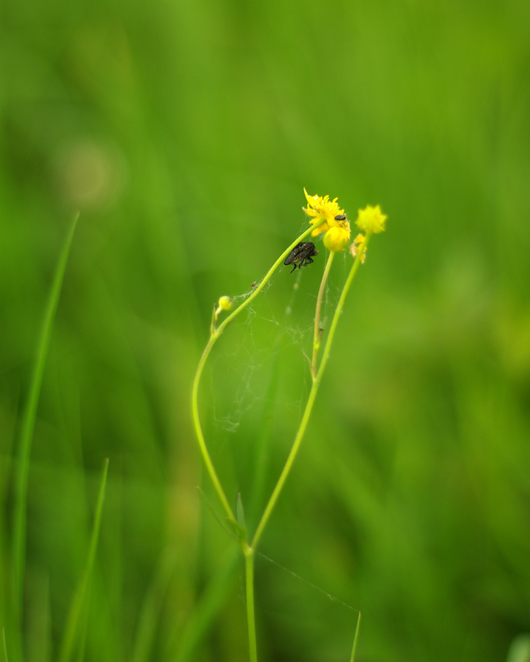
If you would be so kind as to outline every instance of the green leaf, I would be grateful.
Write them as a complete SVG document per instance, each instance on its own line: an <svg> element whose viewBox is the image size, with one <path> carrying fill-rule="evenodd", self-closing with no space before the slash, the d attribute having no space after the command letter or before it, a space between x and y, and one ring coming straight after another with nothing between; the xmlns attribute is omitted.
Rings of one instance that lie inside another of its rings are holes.
<svg viewBox="0 0 530 662"><path fill-rule="evenodd" d="M514 638L511 644L506 661L507 662L530 662L530 634L521 634Z"/></svg>

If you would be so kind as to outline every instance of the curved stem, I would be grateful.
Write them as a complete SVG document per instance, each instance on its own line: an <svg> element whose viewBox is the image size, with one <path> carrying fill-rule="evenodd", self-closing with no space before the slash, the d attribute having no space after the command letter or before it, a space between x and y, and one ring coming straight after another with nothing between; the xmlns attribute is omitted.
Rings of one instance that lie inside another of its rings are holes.
<svg viewBox="0 0 530 662"><path fill-rule="evenodd" d="M281 265L285 258L297 244L312 232L318 225L313 225L305 231L286 249L269 270L261 282L247 299L243 302L216 328L212 322L210 337L201 357L195 374L192 389L192 417L199 448L208 473L219 499L228 518L231 523L236 523L236 519L230 506L212 462L201 427L198 406L198 392L203 369L207 359L215 343L226 327L262 290L276 269Z"/></svg>
<svg viewBox="0 0 530 662"><path fill-rule="evenodd" d="M192 389L192 418L201 455L215 490L230 523L237 529L238 524L224 491L210 456L201 427L198 405L198 396L200 381L205 364L216 341L230 322L260 293L275 271L297 244L310 234L320 224L316 224L304 231L282 254L271 267L263 279L247 299L243 302L216 328L214 315L210 331L210 337L201 357L194 377ZM247 616L250 662L257 662L257 651L254 604L254 559L255 547L268 520L292 466L306 428L321 377L321 370L315 377L316 367L316 356L314 348L314 369L312 365L313 385L299 430L286 464L261 520L251 546L246 541L246 532L240 537L240 541L245 560ZM317 304L317 315L315 323L315 333L318 334L320 308L325 285L330 269L333 255L329 256L325 270ZM314 346L319 338L315 334Z"/></svg>
<svg viewBox="0 0 530 662"><path fill-rule="evenodd" d="M314 379L300 424L286 462L261 518L251 543L251 547L255 550L276 504L296 458L309 420L319 387L330 353L333 340L345 300L364 253L371 234L367 234L366 238L353 264L344 286L335 311L319 369Z"/></svg>
<svg viewBox="0 0 530 662"><path fill-rule="evenodd" d="M198 364L197 370L194 379L192 390L192 412L193 422L200 451L207 470L216 492L230 522L235 522L236 520L216 472L207 447L201 427L198 409L198 392L200 380L204 366L217 337L215 334L212 334Z"/></svg>
<svg viewBox="0 0 530 662"><path fill-rule="evenodd" d="M271 267L261 282L256 287L249 297L236 308L223 322L216 330L217 334L220 335L226 326L259 294L275 271L283 262L287 256L297 244L310 234L313 230L324 222L323 218L321 222L312 226L302 233L281 255Z"/></svg>

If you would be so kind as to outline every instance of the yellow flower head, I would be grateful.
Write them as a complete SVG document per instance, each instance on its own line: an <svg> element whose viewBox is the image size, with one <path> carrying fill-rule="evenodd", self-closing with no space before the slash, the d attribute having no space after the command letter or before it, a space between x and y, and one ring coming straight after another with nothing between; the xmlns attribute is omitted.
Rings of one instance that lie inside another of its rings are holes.
<svg viewBox="0 0 530 662"><path fill-rule="evenodd" d="M311 233L312 236L316 236L321 233L325 233L323 242L327 249L336 252L343 251L347 245L351 235L350 225L344 213L344 210L340 208L337 202L337 197L332 201L329 200L329 196L322 197L316 195L311 197L304 188L304 191L308 205L304 210L307 215L311 217L310 224L313 225L320 223Z"/></svg>
<svg viewBox="0 0 530 662"><path fill-rule="evenodd" d="M311 235L316 236L322 232L326 232L333 227L347 227L349 231L349 223L345 218L344 211L337 203L337 197L332 201L329 200L329 196L322 197L317 195L311 197L304 188L304 192L307 200L307 208L303 208L306 214L311 217L310 224L312 225L321 224L314 229ZM320 223L323 219L325 221Z"/></svg>
<svg viewBox="0 0 530 662"><path fill-rule="evenodd" d="M220 309L225 311L229 311L232 309L233 305L233 300L229 297L225 295L220 297L218 304Z"/></svg>
<svg viewBox="0 0 530 662"><path fill-rule="evenodd" d="M375 234L383 232L385 229L385 224L387 216L383 214L379 205L373 207L369 205L364 209L358 211L358 217L355 224L362 230L366 232L370 232Z"/></svg>
<svg viewBox="0 0 530 662"><path fill-rule="evenodd" d="M339 252L345 249L349 240L351 232L348 223L348 227L336 226L332 227L325 233L323 241L324 244L327 249L333 252Z"/></svg>
<svg viewBox="0 0 530 662"><path fill-rule="evenodd" d="M353 258L356 258L366 238L364 234L358 234L349 248ZM364 263L366 258L366 247L361 258L361 263L365 264Z"/></svg>
<svg viewBox="0 0 530 662"><path fill-rule="evenodd" d="M219 298L218 305L215 307L214 305L213 322L213 326L217 322L219 315L224 311L230 311L233 306L233 301L229 296L224 295Z"/></svg>

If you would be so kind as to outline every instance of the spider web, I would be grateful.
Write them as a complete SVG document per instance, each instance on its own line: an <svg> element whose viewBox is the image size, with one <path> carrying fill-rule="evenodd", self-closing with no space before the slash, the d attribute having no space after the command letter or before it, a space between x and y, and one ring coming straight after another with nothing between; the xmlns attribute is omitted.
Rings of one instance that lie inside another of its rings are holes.
<svg viewBox="0 0 530 662"><path fill-rule="evenodd" d="M256 612L261 623L265 623L271 640L275 641L280 653L284 659L303 659L308 661L335 660L345 661L349 659L360 613L359 609L262 553L257 551L256 564L256 581L261 599L256 603ZM242 608L246 601L244 571L240 571L238 595Z"/></svg>
<svg viewBox="0 0 530 662"><path fill-rule="evenodd" d="M287 456L302 415L311 386L310 361L313 340L315 307L326 256L322 250L315 263L291 273L291 265L280 267L259 295L225 330L217 342L209 358L203 379L204 398L201 405L206 422L207 442L216 465L220 467L223 483L229 482L228 496L239 493L251 501L260 500L252 494L261 491L264 483L271 485ZM322 305L320 326L326 330L339 296L349 262L338 255L335 260ZM252 293L253 288L232 298L236 307Z"/></svg>
<svg viewBox="0 0 530 662"><path fill-rule="evenodd" d="M314 264L289 274L292 265L280 267L259 295L225 330L210 355L204 375L201 414L207 421L207 442L228 498L235 507L235 495L241 492L249 531L254 531L259 517L282 468L298 428L311 386L310 367L313 340L315 307L325 263L325 251L321 250ZM282 636L293 628L305 633L296 640L308 643L304 659L316 659L326 646L333 650L334 659L348 659L354 635L358 611L320 587L302 578L270 558L258 552L260 563L256 577L270 577L270 586L281 587L281 594L260 600L259 607L264 618ZM320 324L326 333L352 258L337 254L323 300ZM323 633L324 615L331 612L337 630ZM233 296L235 307L253 293L253 287L241 295ZM242 575L241 598L244 602L244 580ZM308 623L312 631L305 632Z"/></svg>

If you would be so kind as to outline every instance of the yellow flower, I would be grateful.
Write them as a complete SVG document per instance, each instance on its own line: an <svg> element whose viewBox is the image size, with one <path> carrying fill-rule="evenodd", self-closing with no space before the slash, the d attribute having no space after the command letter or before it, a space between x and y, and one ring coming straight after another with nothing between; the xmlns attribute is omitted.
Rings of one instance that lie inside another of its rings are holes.
<svg viewBox="0 0 530 662"><path fill-rule="evenodd" d="M385 231L385 224L387 216L383 214L379 205L373 207L369 205L364 209L358 211L358 217L355 224L362 230L366 232L371 232L376 234Z"/></svg>
<svg viewBox="0 0 530 662"><path fill-rule="evenodd" d="M329 196L322 197L317 195L311 197L304 188L304 192L307 200L307 208L303 208L306 214L311 217L310 224L314 225L324 220L319 226L314 229L311 235L316 236L322 232L326 232L333 227L344 227L345 223L349 231L349 223L345 218L344 211L337 203L337 197L332 201L329 200Z"/></svg>
<svg viewBox="0 0 530 662"><path fill-rule="evenodd" d="M230 311L233 306L233 301L229 296L224 295L219 298L217 307L214 306L213 323L217 322L219 315L224 311Z"/></svg>
<svg viewBox="0 0 530 662"><path fill-rule="evenodd" d="M332 227L325 233L323 241L324 244L327 249L333 252L339 252L345 249L349 240L351 232L350 232L349 223L347 228L339 225Z"/></svg>
<svg viewBox="0 0 530 662"><path fill-rule="evenodd" d="M218 303L221 310L228 311L232 309L233 305L233 300L229 297L225 295L226 296L221 296Z"/></svg>
<svg viewBox="0 0 530 662"><path fill-rule="evenodd" d="M366 238L364 234L358 234L349 248L353 258L356 258ZM361 258L361 263L365 264L364 263L366 258L366 247Z"/></svg>

